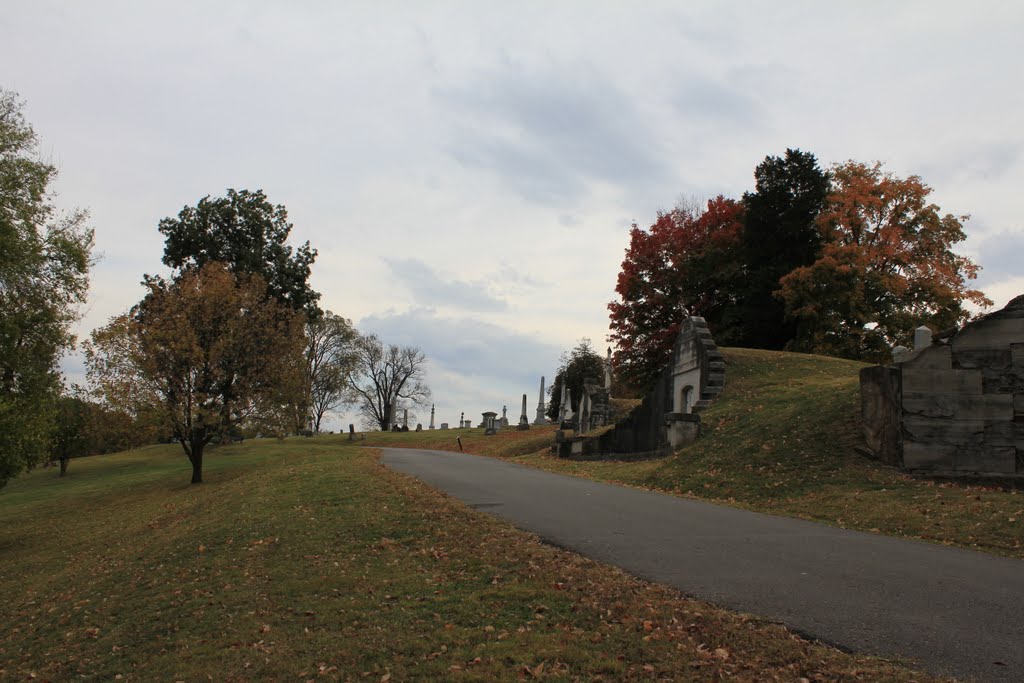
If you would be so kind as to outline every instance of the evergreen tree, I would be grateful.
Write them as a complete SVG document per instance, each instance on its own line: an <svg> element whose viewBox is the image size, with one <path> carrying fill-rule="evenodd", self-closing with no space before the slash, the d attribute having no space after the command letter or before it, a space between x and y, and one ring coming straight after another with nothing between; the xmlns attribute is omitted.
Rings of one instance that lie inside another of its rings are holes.
<svg viewBox="0 0 1024 683"><path fill-rule="evenodd" d="M795 269L812 264L821 252L822 240L815 223L829 190L829 175L820 168L814 154L788 148L784 157L767 157L755 170L755 192L744 194L745 216L742 236L747 271L740 303L742 332L741 343L755 348L782 349L796 335L796 322L786 319L784 302L776 295L780 288L780 279Z"/></svg>

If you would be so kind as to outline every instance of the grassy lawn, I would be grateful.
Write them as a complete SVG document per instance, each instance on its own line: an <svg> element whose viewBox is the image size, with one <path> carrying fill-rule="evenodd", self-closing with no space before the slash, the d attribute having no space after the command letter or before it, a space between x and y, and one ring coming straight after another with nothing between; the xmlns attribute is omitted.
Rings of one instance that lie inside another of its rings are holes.
<svg viewBox="0 0 1024 683"><path fill-rule="evenodd" d="M546 451L551 439L529 452L539 435L504 431L495 437L463 437L468 450L479 454L512 456L516 461L554 471L706 499L761 511L802 517L844 527L929 540L1024 559L1024 496L1020 490L914 478L865 458L853 449L859 442L859 363L820 356L741 349L723 349L727 362L726 389L712 407L702 415L703 436L694 444L665 459L637 462L580 462L557 459ZM416 434L367 435L370 443L417 446L426 438ZM521 449L508 443L520 435L527 435ZM507 439L500 446L487 439Z"/></svg>
<svg viewBox="0 0 1024 683"><path fill-rule="evenodd" d="M876 658L855 657L802 639L779 626L715 608L558 549L379 465L373 450L350 448L341 437L246 442L210 452L203 485L189 486L189 464L178 447L164 446L73 461L68 476L60 480L53 470L37 471L10 482L0 496L0 680L297 680L721 680L932 680Z"/></svg>

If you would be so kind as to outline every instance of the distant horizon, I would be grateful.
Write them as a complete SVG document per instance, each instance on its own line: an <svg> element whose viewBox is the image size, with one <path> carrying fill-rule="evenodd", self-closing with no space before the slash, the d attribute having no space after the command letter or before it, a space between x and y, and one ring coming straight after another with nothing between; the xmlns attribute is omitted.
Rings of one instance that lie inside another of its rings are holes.
<svg viewBox="0 0 1024 683"><path fill-rule="evenodd" d="M881 161L898 176L921 175L943 213L968 214L967 240L956 248L983 267L976 285L1000 307L1024 291L1024 224L1015 198L1024 182L1024 91L1006 85L1020 80L1024 8L996 2L963 3L914 1L896 4L778 2L765 6L735 2L651 3L379 4L288 6L257 2L240 7L193 2L155 7L143 4L34 2L11 6L0 21L0 57L7 66L2 87L18 92L44 153L59 169L56 205L89 209L98 244L90 297L77 331L80 339L139 300L143 273L164 273L159 220L229 188L259 190L288 210L294 246L307 240L320 252L310 280L323 306L389 343L419 346L425 353L438 424L507 405L517 412L523 392L533 404L541 375L552 381L561 354L585 337L604 355L610 302L633 221L645 227L680 198L742 197L760 161L794 147L815 154L823 167L846 160ZM82 357L76 351L62 362L69 381L84 381ZM327 420L327 428L342 432L359 419L351 412Z"/></svg>

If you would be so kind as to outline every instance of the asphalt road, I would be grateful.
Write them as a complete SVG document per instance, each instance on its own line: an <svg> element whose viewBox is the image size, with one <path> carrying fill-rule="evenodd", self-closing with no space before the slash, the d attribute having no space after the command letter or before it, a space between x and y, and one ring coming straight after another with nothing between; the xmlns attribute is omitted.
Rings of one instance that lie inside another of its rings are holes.
<svg viewBox="0 0 1024 683"><path fill-rule="evenodd" d="M405 449L382 449L386 466L412 475L483 511L494 514L559 546L624 569L641 578L673 586L684 593L732 609L778 620L802 634L857 652L911 659L931 673L978 681L1024 681L1024 562L980 553L830 527L801 520L773 516L541 471L497 459L448 452Z"/></svg>

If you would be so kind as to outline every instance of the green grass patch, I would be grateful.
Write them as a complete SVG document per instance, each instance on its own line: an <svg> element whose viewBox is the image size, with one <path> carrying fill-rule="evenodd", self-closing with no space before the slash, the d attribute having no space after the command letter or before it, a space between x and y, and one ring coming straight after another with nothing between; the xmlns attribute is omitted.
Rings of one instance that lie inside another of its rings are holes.
<svg viewBox="0 0 1024 683"><path fill-rule="evenodd" d="M935 481L911 476L867 458L853 450L860 443L859 404L859 373L862 363L820 356L744 349L723 349L727 364L725 392L702 416L702 436L696 443L666 458L640 462L609 461L587 462L560 460L541 447L515 460L553 471L696 497L760 511L795 516L849 528L934 541L1024 559L1024 495L1016 489L954 481ZM494 456L485 445L475 452Z"/></svg>
<svg viewBox="0 0 1024 683"><path fill-rule="evenodd" d="M468 680L721 680L930 680L878 659L851 656L801 639L781 627L709 606L551 546L378 464L374 450L351 448L342 437L247 442L210 451L203 485L189 486L190 466L178 447L165 446L76 461L65 479L46 469L28 474L0 493L0 680Z"/></svg>

